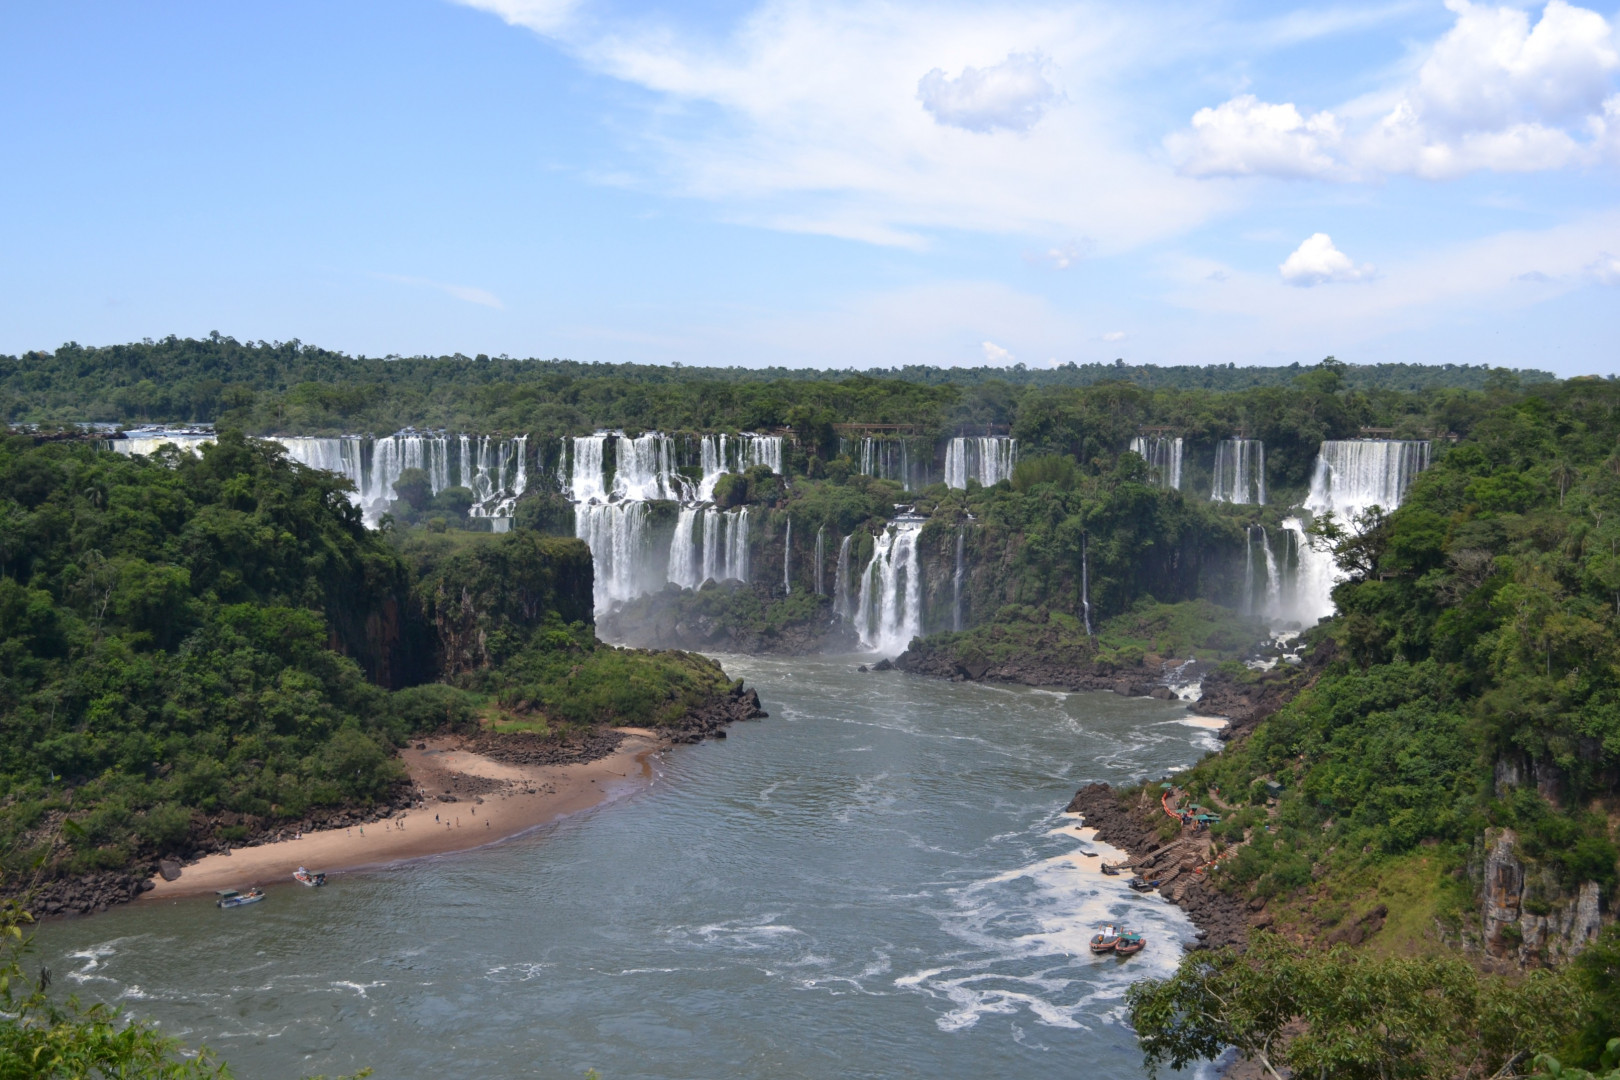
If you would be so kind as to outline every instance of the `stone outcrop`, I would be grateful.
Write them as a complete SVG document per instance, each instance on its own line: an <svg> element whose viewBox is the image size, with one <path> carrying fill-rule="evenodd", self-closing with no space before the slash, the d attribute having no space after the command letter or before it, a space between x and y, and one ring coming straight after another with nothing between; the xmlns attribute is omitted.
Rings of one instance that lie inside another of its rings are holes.
<svg viewBox="0 0 1620 1080"><path fill-rule="evenodd" d="M1577 954L1596 938L1603 925L1602 894L1597 882L1582 882L1571 897L1539 865L1520 854L1518 836L1512 829L1489 830L1486 835L1487 852L1479 871L1484 950L1488 956L1523 966L1553 965Z"/></svg>

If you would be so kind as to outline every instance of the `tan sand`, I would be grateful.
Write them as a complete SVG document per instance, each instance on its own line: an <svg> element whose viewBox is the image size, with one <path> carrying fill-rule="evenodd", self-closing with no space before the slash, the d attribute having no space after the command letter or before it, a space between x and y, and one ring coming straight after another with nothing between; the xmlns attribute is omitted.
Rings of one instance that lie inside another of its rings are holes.
<svg viewBox="0 0 1620 1080"><path fill-rule="evenodd" d="M593 807L611 796L652 782L652 755L667 745L653 731L626 728L627 736L611 755L588 763L545 766L512 766L462 749L458 739L428 741L424 750L409 748L401 753L413 781L427 793L427 805L398 814L393 820L307 833L302 837L211 855L185 868L175 882L154 878L155 888L141 896L144 903L217 890L292 881L292 873L298 866L329 873L370 868L488 845ZM439 802L437 796L447 788L457 791L457 802Z"/></svg>

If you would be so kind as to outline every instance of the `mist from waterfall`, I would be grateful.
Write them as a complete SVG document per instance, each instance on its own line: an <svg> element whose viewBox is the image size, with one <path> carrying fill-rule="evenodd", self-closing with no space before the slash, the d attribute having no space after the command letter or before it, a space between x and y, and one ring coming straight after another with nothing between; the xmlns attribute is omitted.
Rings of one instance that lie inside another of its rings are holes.
<svg viewBox="0 0 1620 1080"><path fill-rule="evenodd" d="M987 436L983 437L955 437L948 442L945 463L945 482L950 488L965 489L969 479L976 479L982 485L988 487L1002 480L1011 478L1017 459L1017 440L1008 437Z"/></svg>
<svg viewBox="0 0 1620 1080"><path fill-rule="evenodd" d="M1158 435L1146 436L1137 435L1130 440L1129 449L1143 458L1148 463L1154 484L1171 490L1180 490L1182 481L1183 449L1183 437Z"/></svg>
<svg viewBox="0 0 1620 1080"><path fill-rule="evenodd" d="M1212 501L1238 504L1266 505L1264 444L1259 440L1234 438L1217 443L1213 474Z"/></svg>
<svg viewBox="0 0 1620 1080"><path fill-rule="evenodd" d="M905 650L912 639L921 633L921 584L917 542L921 528L921 522L901 520L875 537L873 556L862 574L855 626L863 648L892 655Z"/></svg>

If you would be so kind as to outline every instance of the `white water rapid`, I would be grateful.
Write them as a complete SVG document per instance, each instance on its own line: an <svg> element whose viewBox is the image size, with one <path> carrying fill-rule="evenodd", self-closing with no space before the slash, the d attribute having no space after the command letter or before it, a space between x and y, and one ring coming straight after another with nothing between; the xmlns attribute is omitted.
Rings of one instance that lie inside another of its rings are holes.
<svg viewBox="0 0 1620 1080"><path fill-rule="evenodd" d="M987 487L1011 477L1017 460L1017 441L1008 437L987 436L983 437L955 437L948 442L945 463L945 482L950 488L965 489L970 478Z"/></svg>
<svg viewBox="0 0 1620 1080"><path fill-rule="evenodd" d="M1428 466L1430 448L1428 442L1397 440L1348 440L1322 442L1305 507L1316 515L1332 510L1342 524L1349 524L1352 516L1376 505L1389 512L1400 504L1413 478Z"/></svg>

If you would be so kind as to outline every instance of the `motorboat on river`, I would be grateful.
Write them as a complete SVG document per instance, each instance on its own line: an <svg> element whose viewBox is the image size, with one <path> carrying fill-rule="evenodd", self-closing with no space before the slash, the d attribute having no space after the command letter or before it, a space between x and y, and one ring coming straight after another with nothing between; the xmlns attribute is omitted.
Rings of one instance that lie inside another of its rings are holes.
<svg viewBox="0 0 1620 1080"><path fill-rule="evenodd" d="M313 872L300 865L293 875L294 879L306 887L319 887L326 885L326 874L322 872Z"/></svg>
<svg viewBox="0 0 1620 1080"><path fill-rule="evenodd" d="M1107 953L1114 951L1121 935L1120 930L1112 925L1107 925L1091 938L1090 945L1091 951L1098 954Z"/></svg>
<svg viewBox="0 0 1620 1080"><path fill-rule="evenodd" d="M264 891L256 888L250 888L244 892L233 889L216 890L218 898L216 902L217 906L223 909L244 906L262 901L265 897Z"/></svg>

